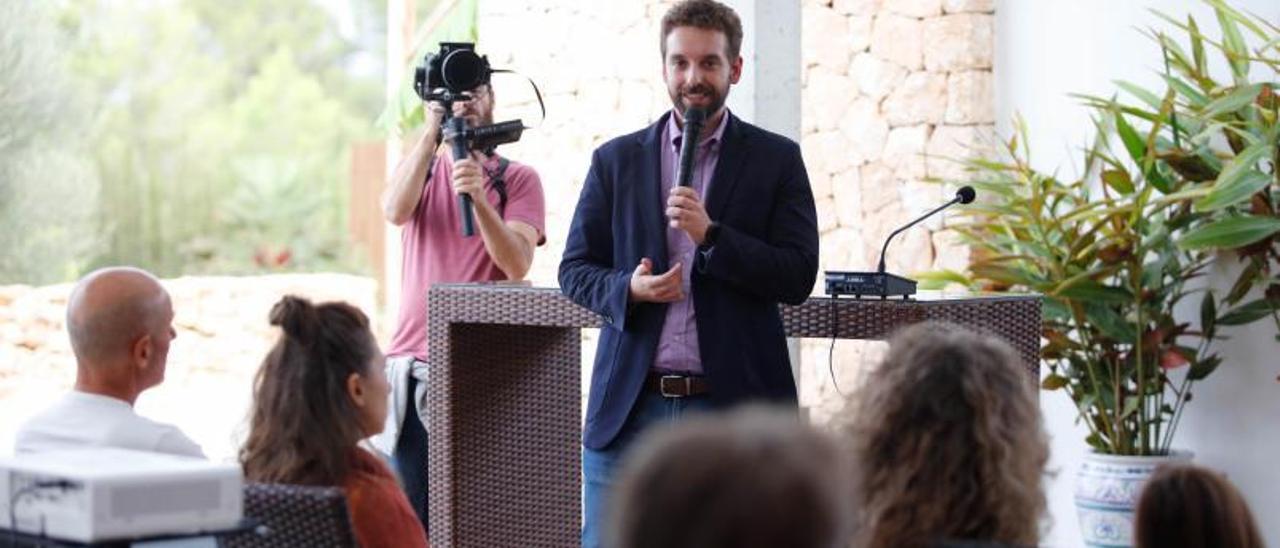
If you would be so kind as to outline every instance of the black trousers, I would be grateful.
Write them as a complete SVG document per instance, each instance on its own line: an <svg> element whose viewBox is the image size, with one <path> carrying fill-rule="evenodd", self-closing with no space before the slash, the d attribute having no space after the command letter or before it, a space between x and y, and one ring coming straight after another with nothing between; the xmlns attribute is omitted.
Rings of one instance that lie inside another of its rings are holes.
<svg viewBox="0 0 1280 548"><path fill-rule="evenodd" d="M428 439L427 432L419 417L416 407L416 392L418 380L410 373L408 383L408 406L394 452L394 462L404 487L408 500L422 523L424 530L428 530L428 480L427 476L428 454Z"/></svg>

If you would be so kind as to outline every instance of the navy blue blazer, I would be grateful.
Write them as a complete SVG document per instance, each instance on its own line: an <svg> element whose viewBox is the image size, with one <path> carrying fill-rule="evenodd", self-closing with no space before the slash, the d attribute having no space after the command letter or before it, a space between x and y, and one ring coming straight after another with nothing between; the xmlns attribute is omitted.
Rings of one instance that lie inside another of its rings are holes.
<svg viewBox="0 0 1280 548"><path fill-rule="evenodd" d="M779 302L801 304L811 292L816 278L819 240L814 201L799 147L795 142L739 120L729 114L706 206L709 216L722 226L710 254L696 252L691 279L702 366L708 379L713 403L723 407L751 399L795 404L797 396L778 307ZM582 444L590 449L603 449L620 430L640 392L654 360L667 304L628 303L630 276L643 257L652 259L655 274L667 271L665 196L661 195L660 162L661 134L670 112L648 128L609 141L596 150L576 208L559 271L560 289L573 301L599 314L604 320L594 364Z"/></svg>

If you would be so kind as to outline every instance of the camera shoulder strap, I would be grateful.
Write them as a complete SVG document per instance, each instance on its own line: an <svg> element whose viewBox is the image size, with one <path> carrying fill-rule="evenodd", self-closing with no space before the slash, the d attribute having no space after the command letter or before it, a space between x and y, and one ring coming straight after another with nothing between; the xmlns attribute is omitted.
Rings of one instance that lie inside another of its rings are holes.
<svg viewBox="0 0 1280 548"><path fill-rule="evenodd" d="M500 217L505 217L505 209L508 199L508 195L505 177L505 172L509 166L510 162L507 158L499 156L498 167L492 172L485 171L490 184L499 196L499 207L498 209Z"/></svg>

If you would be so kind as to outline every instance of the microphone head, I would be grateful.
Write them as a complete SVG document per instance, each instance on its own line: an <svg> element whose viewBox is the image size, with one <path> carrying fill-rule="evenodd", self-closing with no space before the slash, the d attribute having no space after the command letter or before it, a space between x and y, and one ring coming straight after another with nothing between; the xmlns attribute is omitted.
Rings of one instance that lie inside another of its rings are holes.
<svg viewBox="0 0 1280 548"><path fill-rule="evenodd" d="M705 110L699 107L690 107L683 112L683 123L689 125L700 126L705 121L706 115Z"/></svg>
<svg viewBox="0 0 1280 548"><path fill-rule="evenodd" d="M959 201L960 204L968 204L974 201L976 197L976 192L972 186L964 186L956 191L956 197Z"/></svg>

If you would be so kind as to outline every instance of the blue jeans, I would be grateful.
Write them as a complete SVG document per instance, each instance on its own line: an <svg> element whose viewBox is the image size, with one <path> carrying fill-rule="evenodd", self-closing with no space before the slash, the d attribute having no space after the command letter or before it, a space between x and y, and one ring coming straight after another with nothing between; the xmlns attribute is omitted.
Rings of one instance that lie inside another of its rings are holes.
<svg viewBox="0 0 1280 548"><path fill-rule="evenodd" d="M608 501L616 468L633 442L652 427L673 423L685 414L709 411L712 407L708 396L698 396L683 398L666 398L659 394L645 390L641 393L620 432L605 448L598 450L583 448L583 502L584 521L582 533L582 548L599 548L602 544L602 533L608 518Z"/></svg>

